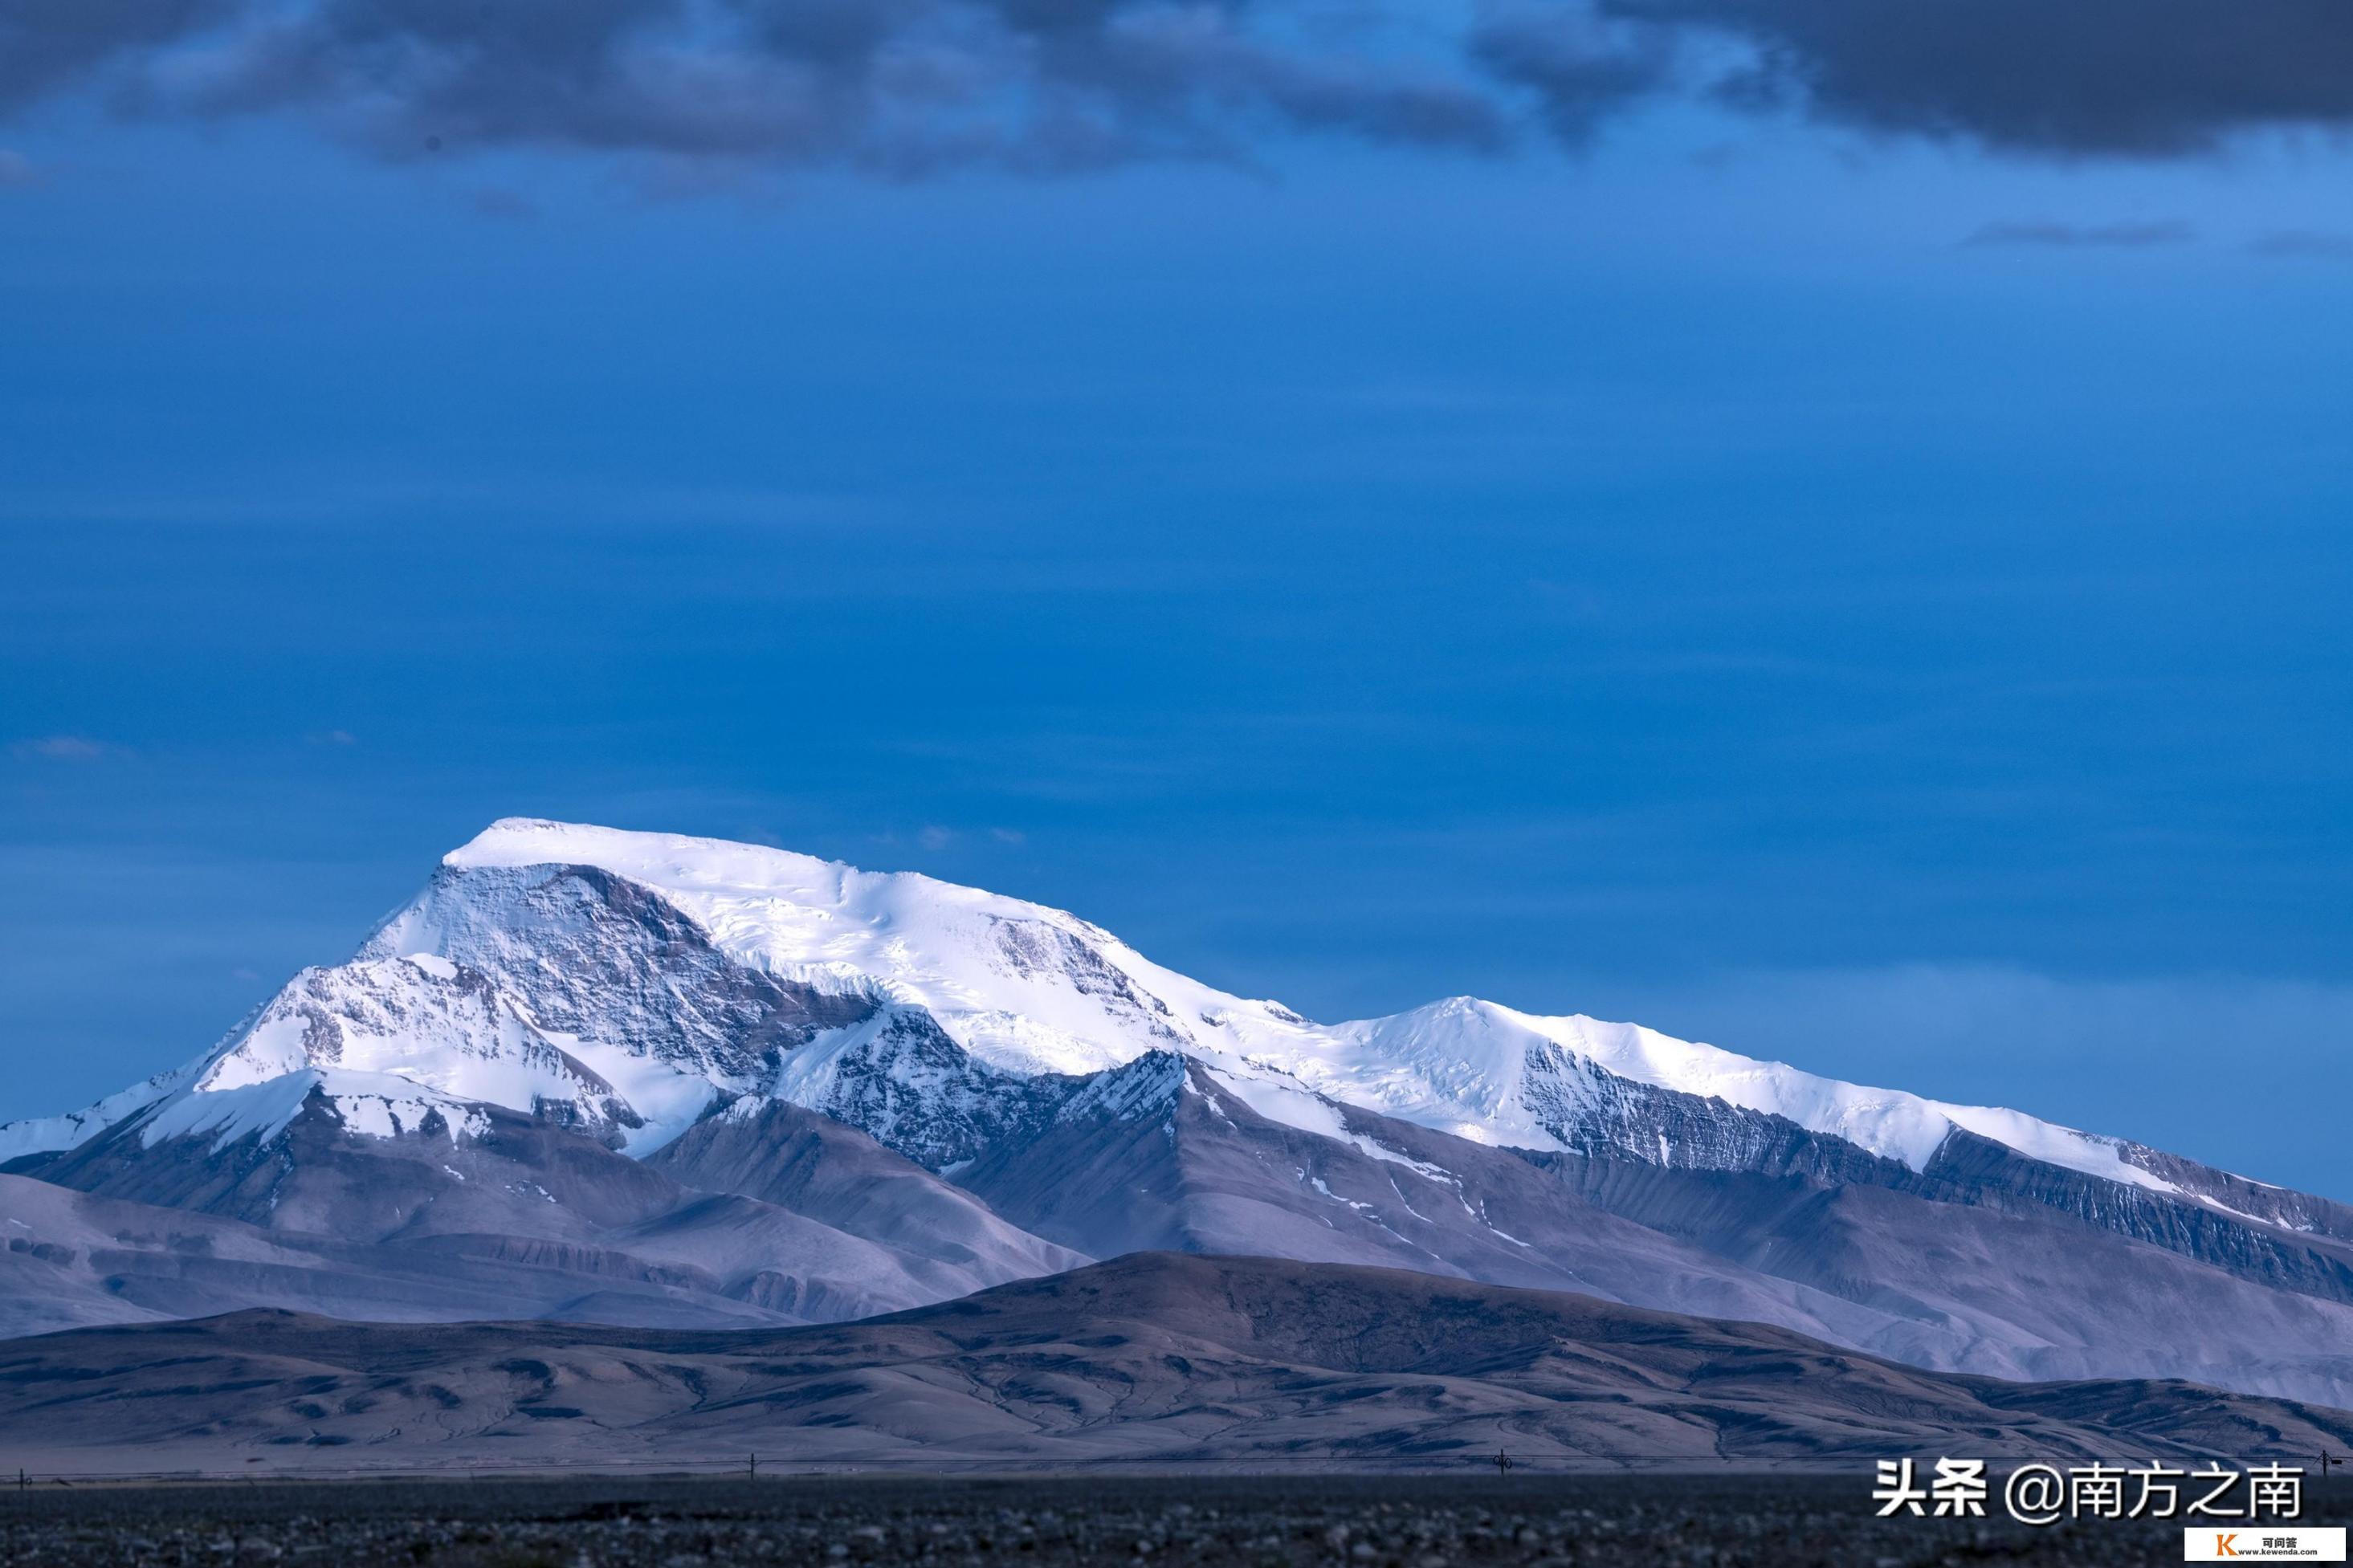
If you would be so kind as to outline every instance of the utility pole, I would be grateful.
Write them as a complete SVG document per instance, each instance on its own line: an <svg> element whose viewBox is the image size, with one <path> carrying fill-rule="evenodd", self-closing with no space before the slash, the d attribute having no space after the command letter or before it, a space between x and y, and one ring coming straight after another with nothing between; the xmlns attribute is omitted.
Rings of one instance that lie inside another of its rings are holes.
<svg viewBox="0 0 2353 1568"><path fill-rule="evenodd" d="M757 1456L755 1450L749 1455L748 1470L748 1479L756 1480L757 1475Z"/></svg>
<svg viewBox="0 0 2353 1568"><path fill-rule="evenodd" d="M2347 1462L2343 1457L2331 1455L2324 1446L2320 1451L2320 1479L2325 1482L2329 1479L2329 1472L2332 1467L2341 1467Z"/></svg>
<svg viewBox="0 0 2353 1568"><path fill-rule="evenodd" d="M1504 1476L1513 1468L1514 1462L1505 1451L1499 1447L1499 1450L1491 1461L1496 1466L1500 1478Z"/></svg>

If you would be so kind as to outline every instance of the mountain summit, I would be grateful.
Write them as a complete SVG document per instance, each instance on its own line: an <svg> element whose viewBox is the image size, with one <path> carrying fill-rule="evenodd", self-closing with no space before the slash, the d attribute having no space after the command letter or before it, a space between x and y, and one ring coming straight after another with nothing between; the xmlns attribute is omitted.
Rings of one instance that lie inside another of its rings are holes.
<svg viewBox="0 0 2353 1568"><path fill-rule="evenodd" d="M306 971L204 1057L76 1113L0 1126L0 1169L113 1202L196 1211L287 1245L318 1235L406 1260L418 1249L517 1269L528 1314L682 1323L810 1321L905 1305L1144 1247L1374 1264L1776 1323L1926 1366L2024 1377L2187 1375L2256 1392L2349 1401L2353 1363L2327 1352L2353 1329L2353 1211L2106 1135L1821 1078L1638 1027L1453 997L1387 1018L1327 1025L1171 972L1071 913L913 874L880 874L759 846L511 818L447 856L424 889L338 966ZM311 1252L299 1270L370 1315L452 1316L402 1267L362 1289L347 1254ZM301 1305L263 1272L214 1280L206 1301ZM174 1315L160 1285L108 1295L111 1316Z"/></svg>

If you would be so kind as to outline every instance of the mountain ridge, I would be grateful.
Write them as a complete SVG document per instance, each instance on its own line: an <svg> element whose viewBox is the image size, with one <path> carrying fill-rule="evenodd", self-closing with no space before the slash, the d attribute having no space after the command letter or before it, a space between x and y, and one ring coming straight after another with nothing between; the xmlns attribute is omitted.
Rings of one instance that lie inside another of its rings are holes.
<svg viewBox="0 0 2353 1568"><path fill-rule="evenodd" d="M1529 1064L1599 1066L1619 1080L1687 1092L1792 1121L1921 1169L1953 1130L1965 1128L2038 1159L2123 1183L2160 1188L2175 1184L2135 1157L2143 1147L1999 1108L1960 1106L1831 1079L1623 1024L1531 1015L1473 997L1451 997L1387 1017L1321 1026L1278 1003L1236 997L1152 963L1108 932L1066 911L912 873L876 873L763 846L506 817L448 855L427 890L379 925L353 961L425 957L490 973L480 899L452 890L468 877L552 870L600 882L604 896L672 947L697 942L735 960L737 989L797 987L807 1034L854 1024L881 1003L904 999L926 1009L975 1059L1022 1076L1099 1070L1155 1047L1208 1056L1237 1076L1272 1069L1255 1089L1279 1109L1290 1086L1459 1134L1538 1149L1559 1146L1567 1106L1526 1107L1518 1094ZM690 1059L715 1079L757 1072L759 1050L784 1027L736 1032L724 1050L687 1040L694 1024L721 1035L670 990L669 1060ZM35 1153L34 1139L72 1135L18 1121L0 1125L0 1152ZM543 990L530 1016L559 1034L570 1020ZM989 1005L988 982L1029 1005L1018 1010ZM601 973L595 987L608 1005L627 989ZM916 952L909 932L942 947L937 955Z"/></svg>

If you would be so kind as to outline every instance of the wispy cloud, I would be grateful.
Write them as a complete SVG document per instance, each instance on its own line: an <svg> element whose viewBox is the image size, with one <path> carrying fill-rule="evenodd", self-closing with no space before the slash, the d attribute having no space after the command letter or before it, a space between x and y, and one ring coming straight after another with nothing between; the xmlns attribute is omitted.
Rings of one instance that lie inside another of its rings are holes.
<svg viewBox="0 0 2353 1568"><path fill-rule="evenodd" d="M11 744L10 753L18 760L69 763L93 763L130 754L126 749L83 735L68 733L20 740Z"/></svg>
<svg viewBox="0 0 2353 1568"><path fill-rule="evenodd" d="M2265 258L2353 261L2353 234L2335 231L2307 230L2283 230L2261 236L2248 247L2253 253Z"/></svg>
<svg viewBox="0 0 2353 1568"><path fill-rule="evenodd" d="M2058 248L2137 249L2186 244L2196 237L2195 227L2181 220L2167 219L2084 224L2046 219L1990 222L1972 232L1962 243L1970 247L2042 247Z"/></svg>
<svg viewBox="0 0 2353 1568"><path fill-rule="evenodd" d="M472 192L468 204L477 216L505 220L528 220L539 216L539 207L528 195L508 187L485 187Z"/></svg>

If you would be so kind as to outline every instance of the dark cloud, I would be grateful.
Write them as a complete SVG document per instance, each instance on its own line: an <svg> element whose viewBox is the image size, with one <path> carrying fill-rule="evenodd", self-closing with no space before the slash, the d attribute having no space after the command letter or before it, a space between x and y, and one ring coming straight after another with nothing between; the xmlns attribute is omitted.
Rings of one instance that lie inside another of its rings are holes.
<svg viewBox="0 0 2353 1568"><path fill-rule="evenodd" d="M2068 248L2145 248L2186 243L2196 237L2193 226L2178 219L2080 224L2044 219L1990 222L1970 234L1962 243L1973 247L2040 247Z"/></svg>
<svg viewBox="0 0 2353 1568"><path fill-rule="evenodd" d="M972 163L1049 173L1155 157L1247 160L1269 132L1301 132L1486 153L1514 145L1533 127L1580 145L1630 105L1687 89L1754 110L1792 109L1846 124L2050 154L2174 155L2203 150L2249 130L2353 122L2353 0L1472 0L1469 29L1451 32L1404 0L0 0L0 117L67 91L93 91L120 112L154 116L304 115L388 157L408 159L517 146L635 155L670 165L674 179L734 165L834 164L903 177Z"/></svg>
<svg viewBox="0 0 2353 1568"><path fill-rule="evenodd" d="M209 16L206 48L156 60L187 27L79 48L83 73L144 48L151 68L117 85L114 101L130 112L222 117L290 110L309 113L392 158L518 146L649 154L677 159L843 163L908 176L947 165L987 163L1024 169L1082 167L1147 157L1242 157L1266 130L1324 132L1362 139L1492 152L1509 139L1509 121L1486 87L1461 73L1374 47L1355 53L1300 44L1293 11L1271 17L1249 0L1208 4L1141 0L387 0L234 1L243 8ZM40 79L54 88L74 68L62 63Z"/></svg>
<svg viewBox="0 0 2353 1568"><path fill-rule="evenodd" d="M1728 96L1751 104L1795 103L1831 119L1880 131L1970 139L2001 148L2057 155L2174 155L2208 150L2236 133L2272 128L2353 123L2353 6L2343 0L1597 0L1606 13L1623 18L1732 35L1754 47L1757 60L1722 83Z"/></svg>
<svg viewBox="0 0 2353 1568"><path fill-rule="evenodd" d="M1591 140L1607 118L1665 85L1672 62L1672 40L1662 29L1609 27L1586 14L1553 9L1490 18L1475 31L1470 43L1473 57L1503 82L1532 90L1553 133L1564 142L1578 146Z"/></svg>
<svg viewBox="0 0 2353 1568"><path fill-rule="evenodd" d="M236 0L8 0L0 6L0 112L14 110L84 79L123 58L142 56L227 17Z"/></svg>

